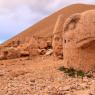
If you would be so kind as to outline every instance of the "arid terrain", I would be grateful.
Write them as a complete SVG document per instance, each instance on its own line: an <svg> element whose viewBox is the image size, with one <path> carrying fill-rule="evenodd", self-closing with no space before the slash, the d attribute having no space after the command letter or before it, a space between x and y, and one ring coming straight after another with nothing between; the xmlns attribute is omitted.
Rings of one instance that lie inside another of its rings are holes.
<svg viewBox="0 0 95 95"><path fill-rule="evenodd" d="M70 61L75 60L75 63L70 63L70 65L74 64L74 66L78 66L76 62L77 62L78 57L76 60L75 55L81 52L82 52L80 59L82 59L81 63L85 59L87 59L83 62L91 62L93 63L89 65L85 63L88 68L91 67L89 66L95 63L95 62L92 62L95 58L92 54L94 50L93 47L89 49L89 52L85 51L85 55L90 55L83 58L84 54L83 50L82 49L80 45L80 49L82 50L77 53L76 51L74 56L72 56L74 52L69 52L70 49L72 51L73 48L68 47L70 46L69 44L65 50L63 46L63 38L62 38L62 41L60 41L60 36L59 33L63 37L62 33L63 33L63 23L64 25L66 19L72 14L77 13L81 13L87 10L95 9L95 5L94 5L74 4L76 5L71 5L60 10L52 15L48 17L19 34L0 45L0 95L95 95L95 75L94 71L88 73L91 73L91 76L86 73L80 71L75 71L71 68L70 67L71 71L67 68L62 68L64 64L68 64L69 61L65 61L66 58L71 60ZM95 10L94 13L93 11L91 16L90 12L87 17L89 17L92 19L86 19L89 23L86 23L84 19L80 20L87 24L86 29L88 30L88 27L88 26L92 26L92 29L89 28L95 36L95 30L94 28L93 28L95 24L94 15L95 17ZM70 29L72 34L73 28L77 29L77 24L80 18L77 19L77 15L74 19L69 18L72 20L68 23L70 24L71 21L71 25L67 27L67 30ZM90 38L94 37L92 36L90 31L82 31L85 28L80 28L85 26L82 25L83 26L79 27L77 31L78 31L76 37L82 38L80 36L84 34L83 33L87 34L86 33L90 35L89 39ZM88 44L94 47L95 45L93 45L92 43L91 45L91 40L95 44L95 37L94 38L89 40ZM62 55L59 54L57 57L56 53L58 53L61 49L62 51ZM65 55L64 57L64 51L62 50L68 51L67 56ZM64 39L64 43L69 42L71 41L67 39L65 41ZM71 72L71 77L68 73L63 70L67 70L69 74ZM55 46L56 47L57 49L54 50ZM61 20L61 15L62 17L63 20ZM90 57L91 61L87 61L89 60ZM79 32L81 34L79 37ZM84 37L81 39L85 39ZM83 15L84 17L85 18L85 15ZM60 42L62 43L61 46ZM78 73L79 72L79 75L77 75ZM72 43L71 46L73 46ZM75 76L72 75L75 74ZM75 59L72 58L74 57Z"/></svg>
<svg viewBox="0 0 95 95"><path fill-rule="evenodd" d="M73 78L68 76L58 69L62 66L63 60L57 60L59 59L52 57L54 56L42 57L42 56L32 60L28 60L27 58L13 59L4 61L0 61L0 95L95 95L95 78L89 78L85 77L83 78L77 77L79 78Z"/></svg>

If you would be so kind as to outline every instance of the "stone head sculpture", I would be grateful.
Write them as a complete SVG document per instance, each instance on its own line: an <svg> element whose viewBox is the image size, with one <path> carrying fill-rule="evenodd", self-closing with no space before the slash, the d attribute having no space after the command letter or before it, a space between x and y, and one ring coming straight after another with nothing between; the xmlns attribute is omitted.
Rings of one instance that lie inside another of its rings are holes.
<svg viewBox="0 0 95 95"><path fill-rule="evenodd" d="M64 59L64 64L66 67L70 67L75 69L82 70L86 72L92 70L94 70L95 68L95 10L90 10L86 11L82 13L78 13L74 14L67 19L64 24L63 42L63 46L64 50L63 49Z"/></svg>
<svg viewBox="0 0 95 95"><path fill-rule="evenodd" d="M52 43L53 51L54 55L60 58L62 55L63 57L63 44L62 41L63 43L62 33L63 27L62 27L64 23L63 21L64 17L64 15L59 15L54 28L53 35L53 39Z"/></svg>

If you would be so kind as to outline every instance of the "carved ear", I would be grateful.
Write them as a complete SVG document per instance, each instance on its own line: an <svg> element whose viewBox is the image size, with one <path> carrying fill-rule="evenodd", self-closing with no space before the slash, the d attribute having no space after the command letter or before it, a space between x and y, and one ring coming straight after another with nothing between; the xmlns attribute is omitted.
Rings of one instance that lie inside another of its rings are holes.
<svg viewBox="0 0 95 95"><path fill-rule="evenodd" d="M63 27L64 31L65 33L66 31L75 29L78 22L79 22L81 15L80 13L75 13L77 14L74 14L67 19L64 24L64 29Z"/></svg>

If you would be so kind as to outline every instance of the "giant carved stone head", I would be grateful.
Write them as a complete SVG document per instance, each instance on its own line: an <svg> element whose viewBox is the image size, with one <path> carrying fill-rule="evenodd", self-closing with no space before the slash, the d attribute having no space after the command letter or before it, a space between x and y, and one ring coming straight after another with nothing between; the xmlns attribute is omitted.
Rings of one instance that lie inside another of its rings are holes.
<svg viewBox="0 0 95 95"><path fill-rule="evenodd" d="M82 70L86 72L87 71L94 70L95 68L95 10L88 10L90 11L86 11L82 13L78 13L74 14L67 19L64 24L64 28L63 41L63 45L64 51L63 49L64 57L64 65L68 67L71 67L75 69Z"/></svg>

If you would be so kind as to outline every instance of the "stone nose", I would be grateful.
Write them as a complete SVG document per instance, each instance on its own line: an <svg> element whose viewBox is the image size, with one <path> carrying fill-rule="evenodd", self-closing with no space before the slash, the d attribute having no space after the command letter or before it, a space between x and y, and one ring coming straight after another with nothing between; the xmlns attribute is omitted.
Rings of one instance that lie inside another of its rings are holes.
<svg viewBox="0 0 95 95"><path fill-rule="evenodd" d="M79 40L86 39L84 40L91 38L95 38L95 32L93 31L80 31L82 32L78 32L75 37L76 42L81 41Z"/></svg>
<svg viewBox="0 0 95 95"><path fill-rule="evenodd" d="M94 41L95 43L95 37L86 37L84 38L83 38L79 40L76 42L77 48L79 48L83 47L87 45L91 45L89 44Z"/></svg>

